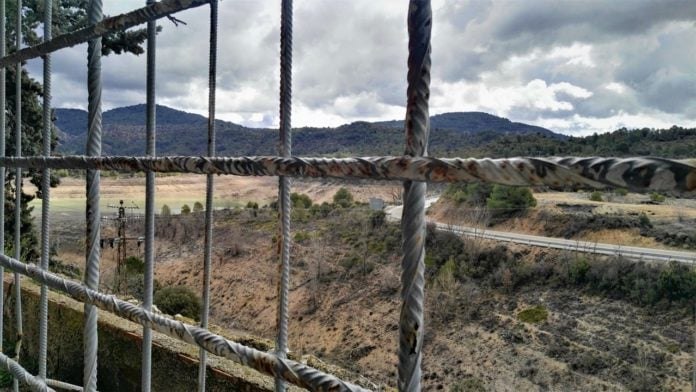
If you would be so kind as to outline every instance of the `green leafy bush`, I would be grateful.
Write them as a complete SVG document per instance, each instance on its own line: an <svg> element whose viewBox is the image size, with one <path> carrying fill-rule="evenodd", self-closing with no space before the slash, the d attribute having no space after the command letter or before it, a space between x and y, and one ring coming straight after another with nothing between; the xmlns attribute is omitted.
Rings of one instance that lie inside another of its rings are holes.
<svg viewBox="0 0 696 392"><path fill-rule="evenodd" d="M486 204L494 216L510 215L518 212L522 212L531 207L536 206L536 202L529 188L521 187L514 187L502 185L494 185L490 195L487 200Z"/></svg>
<svg viewBox="0 0 696 392"><path fill-rule="evenodd" d="M164 217L168 217L171 215L171 211L169 206L166 204L164 204L161 209L160 215Z"/></svg>
<svg viewBox="0 0 696 392"><path fill-rule="evenodd" d="M517 315L517 318L522 322L535 324L543 322L548 319L548 312L546 308L541 305L539 305L520 311Z"/></svg>
<svg viewBox="0 0 696 392"><path fill-rule="evenodd" d="M193 206L193 212L195 213L204 211L204 207L201 202L196 201Z"/></svg>
<svg viewBox="0 0 696 392"><path fill-rule="evenodd" d="M184 204L181 208L181 214L186 215L191 213L191 210L188 204Z"/></svg>
<svg viewBox="0 0 696 392"><path fill-rule="evenodd" d="M291 199L292 207L295 208L304 208L306 209L311 207L312 205L312 200L306 194L296 193L292 193L291 195Z"/></svg>
<svg viewBox="0 0 696 392"><path fill-rule="evenodd" d="M353 196L350 191L343 187L342 187L333 195L333 202L338 205L344 208L350 207L354 202Z"/></svg>
<svg viewBox="0 0 696 392"><path fill-rule="evenodd" d="M655 192L654 192L650 194L650 200L654 202L661 203L665 201L665 196Z"/></svg>
<svg viewBox="0 0 696 392"><path fill-rule="evenodd" d="M594 191L590 194L589 199L592 201L596 201L600 202L603 201L602 194L602 193L598 191Z"/></svg>
<svg viewBox="0 0 696 392"><path fill-rule="evenodd" d="M125 259L124 266L125 270L127 274L143 274L145 269L144 262L142 259L136 256L130 256Z"/></svg>
<svg viewBox="0 0 696 392"><path fill-rule="evenodd" d="M199 319L201 304L200 298L190 288L183 286L167 286L157 291L153 299L153 301L163 313L174 315L179 314L197 320Z"/></svg>

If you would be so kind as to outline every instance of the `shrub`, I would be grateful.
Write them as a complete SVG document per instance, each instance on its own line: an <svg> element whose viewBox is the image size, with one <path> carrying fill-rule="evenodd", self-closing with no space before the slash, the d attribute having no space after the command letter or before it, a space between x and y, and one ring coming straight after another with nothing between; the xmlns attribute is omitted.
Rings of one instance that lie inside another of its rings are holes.
<svg viewBox="0 0 696 392"><path fill-rule="evenodd" d="M302 231L299 231L295 233L294 237L294 241L299 243L304 241L310 238L310 234L306 232Z"/></svg>
<svg viewBox="0 0 696 392"><path fill-rule="evenodd" d="M165 204L164 204L161 209L161 216L168 217L171 215L171 211L169 206Z"/></svg>
<svg viewBox="0 0 696 392"><path fill-rule="evenodd" d="M523 310L518 313L517 318L522 322L535 324L543 322L548 319L548 312L545 307L541 305L538 305L533 307Z"/></svg>
<svg viewBox="0 0 696 392"><path fill-rule="evenodd" d="M193 212L195 213L204 211L204 207L201 202L196 201L193 206Z"/></svg>
<svg viewBox="0 0 696 392"><path fill-rule="evenodd" d="M598 191L595 191L590 194L589 199L592 201L596 201L600 202L603 201L602 194L602 193Z"/></svg>
<svg viewBox="0 0 696 392"><path fill-rule="evenodd" d="M665 201L665 196L662 195L655 192L654 192L650 194L650 200L654 202L661 203Z"/></svg>
<svg viewBox="0 0 696 392"><path fill-rule="evenodd" d="M249 201L246 206L246 208L251 209L258 209L259 207L258 203L256 202Z"/></svg>
<svg viewBox="0 0 696 392"><path fill-rule="evenodd" d="M296 193L292 193L291 195L291 199L292 207L295 208L310 208L312 205L312 200L305 194Z"/></svg>
<svg viewBox="0 0 696 392"><path fill-rule="evenodd" d="M124 267L127 274L140 274L144 273L145 266L144 265L144 261L140 258L136 256L130 256L125 259L124 263Z"/></svg>
<svg viewBox="0 0 696 392"><path fill-rule="evenodd" d="M201 304L199 297L189 288L184 286L168 286L157 291L154 297L154 302L162 312L172 315L179 314L197 320L199 319Z"/></svg>
<svg viewBox="0 0 696 392"><path fill-rule="evenodd" d="M181 214L182 214L186 215L191 213L191 211L190 207L186 204L184 204L181 208Z"/></svg>
<svg viewBox="0 0 696 392"><path fill-rule="evenodd" d="M514 187L502 185L494 185L486 204L492 211L493 215L499 216L511 214L524 211L530 207L536 206L536 201L534 198L530 189L523 187Z"/></svg>
<svg viewBox="0 0 696 392"><path fill-rule="evenodd" d="M493 185L489 183L471 182L473 183L457 183L448 185L444 192L445 198L452 200L458 205L464 202L473 206L484 206L493 189Z"/></svg>
<svg viewBox="0 0 696 392"><path fill-rule="evenodd" d="M341 207L346 208L353 204L353 196L350 191L343 187L342 187L333 195L333 202Z"/></svg>
<svg viewBox="0 0 696 392"><path fill-rule="evenodd" d="M649 228L653 227L651 222L648 216L643 211L639 216L639 218L638 218L640 226L643 227Z"/></svg>
<svg viewBox="0 0 696 392"><path fill-rule="evenodd" d="M628 190L624 188L618 188L614 190L614 192L615 194L621 196L625 196L628 194Z"/></svg>

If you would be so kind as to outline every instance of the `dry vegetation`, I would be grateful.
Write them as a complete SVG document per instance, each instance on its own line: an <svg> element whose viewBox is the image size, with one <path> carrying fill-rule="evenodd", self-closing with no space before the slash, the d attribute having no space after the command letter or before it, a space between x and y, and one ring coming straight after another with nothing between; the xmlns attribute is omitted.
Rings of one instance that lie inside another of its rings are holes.
<svg viewBox="0 0 696 392"><path fill-rule="evenodd" d="M650 266L566 253L443 236L430 232L427 247L427 314L423 364L424 390L475 391L599 390L620 391L689 390L694 331L692 310L679 299L659 299L656 304L641 303L640 291L632 298L623 287L601 288L591 280L608 275L607 283L622 276L655 276L655 283L662 270ZM295 354L310 354L350 369L365 386L394 386L399 309L400 239L398 225L388 223L363 207L296 210L293 220L290 345ZM278 229L276 212L269 208L219 210L215 217L211 320L219 326L269 339L275 336ZM157 219L156 277L161 285L185 285L199 292L202 280L203 236L201 213ZM80 217L74 214L57 219L54 229L61 241L58 258L67 264L82 265ZM250 179L246 184L230 184L226 191L263 202L273 199L277 188L274 179ZM189 202L201 184L185 175L162 179L177 187L177 196ZM316 201L330 201L339 184L297 183ZM487 224L487 215L471 210L436 210L433 215ZM364 202L373 191L388 199L398 185L363 189L361 183L351 187L357 199ZM107 285L114 251L105 248L103 266ZM501 224L519 227L521 220ZM529 231L542 229L527 222Z"/></svg>

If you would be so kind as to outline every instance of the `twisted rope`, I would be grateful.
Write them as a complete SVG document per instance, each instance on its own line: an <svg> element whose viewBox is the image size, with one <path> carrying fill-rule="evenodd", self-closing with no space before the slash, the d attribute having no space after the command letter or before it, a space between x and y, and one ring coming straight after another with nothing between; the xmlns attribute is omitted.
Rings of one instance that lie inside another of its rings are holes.
<svg viewBox="0 0 696 392"><path fill-rule="evenodd" d="M280 272L278 288L278 302L276 353L280 358L286 358L288 349L288 301L289 291L291 231L290 227L291 221L291 200L290 179L285 176L279 176L279 192L281 232L280 248ZM279 154L284 157L290 157L292 149L291 107L292 103L292 59L293 5L292 0L281 0L280 54L280 102L279 113L280 119ZM281 378L276 378L275 391L280 392L285 391L285 386Z"/></svg>
<svg viewBox="0 0 696 392"><path fill-rule="evenodd" d="M44 168L42 172L42 187L41 191L42 201L41 244L41 254L40 265L42 269L49 270L49 253L50 249L49 238L50 221L49 217L50 207L50 169ZM43 147L42 152L44 156L51 156L51 150L51 55L47 54L43 60ZM47 377L48 313L48 293L46 285L41 285L39 312L39 353L38 357L39 367L38 377L45 381ZM44 42L50 41L52 33L52 0L44 0Z"/></svg>
<svg viewBox="0 0 696 392"><path fill-rule="evenodd" d="M19 61L16 65L15 94L15 155L21 158L22 152L22 133L21 129L22 123L22 65ZM21 168L16 168L15 179L15 212L14 242L15 258L21 259L21 206L22 184L22 172ZM19 274L15 274L14 277L16 333L17 337L15 344L15 361L19 362L23 337L21 286L21 278ZM16 51L21 50L22 36L22 0L17 0L16 29ZM18 392L19 390L18 378L13 379L13 391Z"/></svg>
<svg viewBox="0 0 696 392"><path fill-rule="evenodd" d="M404 205L401 224L403 240L402 277L402 306L400 315L399 336L398 387L400 391L420 391L421 367L421 355L424 328L423 324L425 231L425 204L426 184L422 182L404 181ZM427 155L427 147L430 128L428 107L430 75L430 41L432 18L430 0L411 0L409 4L408 19L409 47L408 66L407 111L405 121L406 144L405 155L419 157Z"/></svg>
<svg viewBox="0 0 696 392"><path fill-rule="evenodd" d="M78 301L90 304L166 335L201 347L214 354L252 368L264 374L281 378L297 386L314 391L366 391L363 388L343 381L301 363L283 358L248 347L212 333L206 329L190 325L155 314L140 307L121 300L112 295L106 295L77 283L43 270L32 264L27 264L0 254L0 264L23 275L29 276L36 281L64 293Z"/></svg>
<svg viewBox="0 0 696 392"><path fill-rule="evenodd" d="M157 28L156 21L152 20L147 22L146 106L147 110L146 119L146 155L155 157L156 149L156 38ZM155 174L149 170L146 174L145 223L144 285L143 290L143 308L149 311L152 307L153 297L154 256L155 208L154 202L155 196ZM141 391L150 392L151 387L152 334L150 328L143 328L143 338L141 358ZM154 4L155 0L145 0L148 6Z"/></svg>
<svg viewBox="0 0 696 392"><path fill-rule="evenodd" d="M45 384L44 381L37 377L35 377L25 370L20 364L6 356L6 355L0 352L0 366L1 366L12 374L15 383L21 383L28 386L34 391L41 392L54 391Z"/></svg>
<svg viewBox="0 0 696 392"><path fill-rule="evenodd" d="M0 67L0 109L0 140L0 157L5 157L6 153L6 79L6 72L5 67ZM2 182L0 190L0 254L5 254L5 207L6 199L5 190L6 170L4 166L0 166L0 178ZM6 13L5 0L0 0L0 57L4 57L6 49ZM4 311L0 311L0 337L4 335ZM4 279L0 284L0 304L4 304ZM0 352L3 352L3 339L0 339ZM0 276L4 276L4 267L0 267Z"/></svg>
<svg viewBox="0 0 696 392"><path fill-rule="evenodd" d="M0 157L0 167L6 167L103 170L148 171L167 173L221 174L247 176L331 177L338 178L435 182L459 182L480 181L515 186L549 186L554 187L571 186L581 188L624 188L637 192L666 192L696 198L696 167L682 162L658 158L637 157L633 158L527 158L485 159L442 158L397 156L350 158L255 157L125 157L119 156L105 157L65 156L61 157Z"/></svg>
<svg viewBox="0 0 696 392"><path fill-rule="evenodd" d="M102 36L110 32L123 31L143 23L165 17L177 12L201 6L206 4L211 0L163 0L150 5L130 12L105 19L94 23L90 22L88 26L80 30L60 35L47 42L34 46L25 48L10 55L0 58L0 67L6 67L19 62L41 57L45 55L65 48L74 46Z"/></svg>
<svg viewBox="0 0 696 392"><path fill-rule="evenodd" d="M99 284L100 252L100 210L99 206L100 196L100 175L98 171L88 170L86 178L87 195L86 218L87 255L84 281L86 286L92 289L97 289ZM88 42L88 135L86 151L88 156L99 156L101 152L102 123L101 102L102 87L101 82L101 55L102 47L101 36ZM96 391L97 383L97 357L98 345L97 328L98 310L93 306L85 303L84 340L84 363L83 384L86 391L91 392ZM102 0L90 0L88 12L88 24L95 25L103 19Z"/></svg>
<svg viewBox="0 0 696 392"><path fill-rule="evenodd" d="M217 61L217 42L218 4L217 0L212 0L210 4L210 29L209 64L208 130L208 156L215 156L216 145L215 140L216 71ZM207 329L210 304L210 291L213 223L213 204L214 178L212 174L208 174L206 180L206 200L205 223L204 256L203 289L203 306L201 310L201 327ZM201 348L199 354L199 368L198 391L205 392L207 359L206 351Z"/></svg>

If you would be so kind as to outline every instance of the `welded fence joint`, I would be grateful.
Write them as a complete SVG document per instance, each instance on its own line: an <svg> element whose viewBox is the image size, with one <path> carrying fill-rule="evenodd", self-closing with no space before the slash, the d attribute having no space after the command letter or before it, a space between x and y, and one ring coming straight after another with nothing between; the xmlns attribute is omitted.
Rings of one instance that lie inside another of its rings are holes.
<svg viewBox="0 0 696 392"><path fill-rule="evenodd" d="M590 189L624 188L637 192L665 192L696 198L696 167L681 162L657 158L529 158L475 159L393 156L354 158L316 158L264 156L244 157L203 157L181 156L156 157L108 156L92 157L82 156L36 157L0 157L0 165L9 168L18 167L36 169L47 167L55 169L77 169L170 172L202 174L220 174L244 176L257 176L322 177L382 180L405 180L429 182L460 182L477 181L516 186L549 186L557 188L568 186Z"/></svg>
<svg viewBox="0 0 696 392"><path fill-rule="evenodd" d="M191 325L156 314L111 295L107 295L95 290L90 289L80 283L63 278L55 274L45 271L33 264L28 264L4 255L0 255L0 264L13 271L32 278L39 284L44 284L52 289L60 291L80 302L90 304L124 318L190 344L197 345L212 353L252 368L266 375L283 378L286 382L314 391L365 391L367 390L295 361L286 359L242 345L215 334L206 329Z"/></svg>
<svg viewBox="0 0 696 392"><path fill-rule="evenodd" d="M17 51L0 59L0 67L5 67L51 53L61 49L74 46L102 36L111 32L122 31L127 29L152 20L159 19L184 10L201 6L207 4L211 0L163 0L152 5L137 9L133 11L105 19L100 22L76 31L57 36L49 41Z"/></svg>

